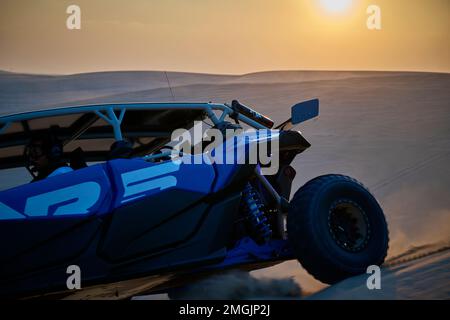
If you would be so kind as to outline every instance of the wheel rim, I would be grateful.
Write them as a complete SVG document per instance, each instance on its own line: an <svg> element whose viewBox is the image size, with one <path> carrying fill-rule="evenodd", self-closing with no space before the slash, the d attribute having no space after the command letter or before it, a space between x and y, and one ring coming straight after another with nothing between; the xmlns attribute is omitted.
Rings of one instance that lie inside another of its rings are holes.
<svg viewBox="0 0 450 320"><path fill-rule="evenodd" d="M367 216L363 209L355 202L348 200L339 200L334 202L330 208L328 218L328 223L329 231L336 243L345 250L351 252L357 252L363 250L367 245L370 238L370 232L371 234L370 225Z"/></svg>

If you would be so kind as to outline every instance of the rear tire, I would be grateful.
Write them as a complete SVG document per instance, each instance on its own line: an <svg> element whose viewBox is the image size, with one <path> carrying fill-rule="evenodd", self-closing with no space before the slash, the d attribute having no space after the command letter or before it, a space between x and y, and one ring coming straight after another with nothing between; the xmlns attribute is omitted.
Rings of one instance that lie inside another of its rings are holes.
<svg viewBox="0 0 450 320"><path fill-rule="evenodd" d="M333 284L349 277L366 272L368 265L381 265L384 261L388 248L388 230L383 211L374 197L363 185L354 179L341 175L324 175L310 181L297 191L290 203L287 223L288 237L296 257L305 269L318 280L329 284Z"/></svg>

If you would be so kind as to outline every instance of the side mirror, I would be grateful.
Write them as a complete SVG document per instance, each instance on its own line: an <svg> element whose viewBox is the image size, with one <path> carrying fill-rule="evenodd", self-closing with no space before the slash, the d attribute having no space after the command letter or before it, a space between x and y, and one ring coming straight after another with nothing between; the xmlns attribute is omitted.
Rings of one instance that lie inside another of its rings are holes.
<svg viewBox="0 0 450 320"><path fill-rule="evenodd" d="M302 102L295 105L291 108L291 118L282 123L276 127L276 129L283 130L289 130L295 125L306 121L318 116L319 114L319 99L314 99L308 101Z"/></svg>
<svg viewBox="0 0 450 320"><path fill-rule="evenodd" d="M319 101L318 99L314 99L308 101L302 102L295 105L291 108L291 123L294 125L301 123L316 117L319 115Z"/></svg>

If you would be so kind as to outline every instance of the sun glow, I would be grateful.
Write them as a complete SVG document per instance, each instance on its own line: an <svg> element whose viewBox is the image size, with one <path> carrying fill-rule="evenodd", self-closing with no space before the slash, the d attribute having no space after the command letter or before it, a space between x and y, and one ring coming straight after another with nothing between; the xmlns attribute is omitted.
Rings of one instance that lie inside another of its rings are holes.
<svg viewBox="0 0 450 320"><path fill-rule="evenodd" d="M327 10L333 13L341 13L349 9L353 2L353 0L319 0L321 6Z"/></svg>

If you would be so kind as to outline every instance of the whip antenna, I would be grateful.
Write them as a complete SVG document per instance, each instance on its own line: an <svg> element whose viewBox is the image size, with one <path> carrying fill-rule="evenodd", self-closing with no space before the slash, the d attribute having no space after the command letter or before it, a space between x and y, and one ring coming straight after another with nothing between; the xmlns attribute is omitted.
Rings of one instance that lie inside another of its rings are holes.
<svg viewBox="0 0 450 320"><path fill-rule="evenodd" d="M175 100L175 99L171 85L169 80L168 75L166 71L164 71L164 72L168 85L172 99Z"/></svg>

